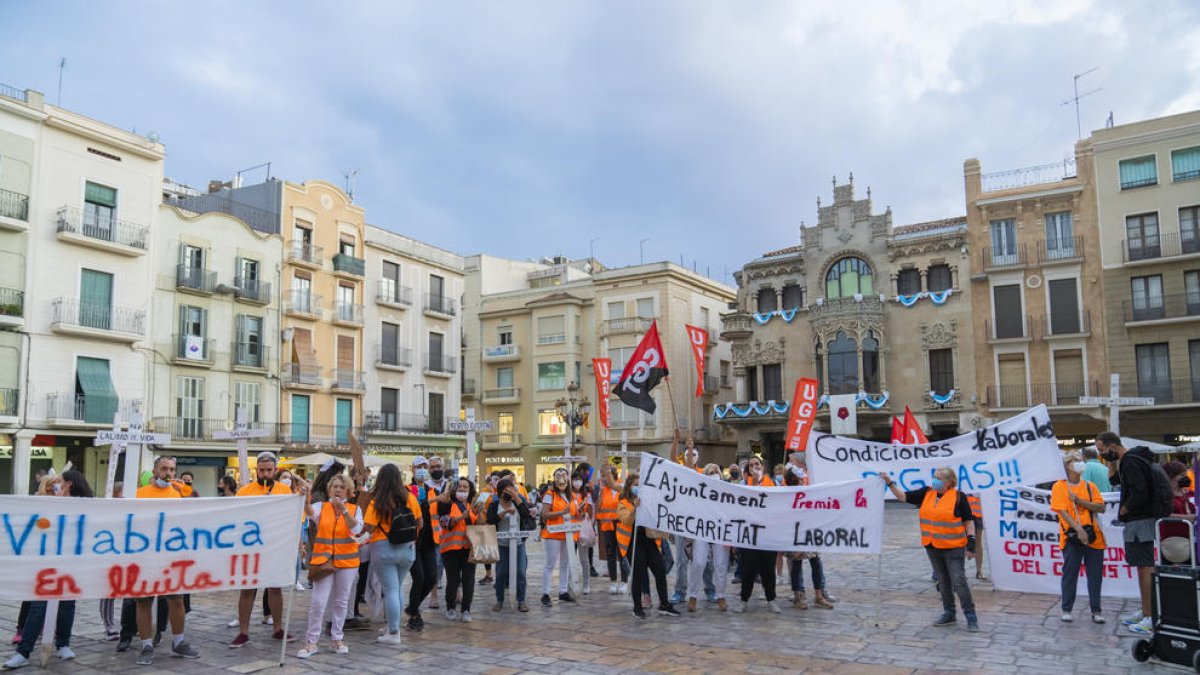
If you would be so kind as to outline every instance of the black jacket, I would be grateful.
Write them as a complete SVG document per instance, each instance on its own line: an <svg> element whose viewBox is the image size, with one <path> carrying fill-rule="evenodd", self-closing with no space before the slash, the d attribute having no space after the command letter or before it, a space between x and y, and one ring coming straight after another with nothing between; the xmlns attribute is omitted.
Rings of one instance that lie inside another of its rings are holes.
<svg viewBox="0 0 1200 675"><path fill-rule="evenodd" d="M1139 446L1128 450L1121 460L1118 469L1120 481L1120 504L1125 514L1119 517L1122 522L1127 522L1154 517L1152 510L1153 489L1152 464L1157 463L1157 458L1147 447Z"/></svg>

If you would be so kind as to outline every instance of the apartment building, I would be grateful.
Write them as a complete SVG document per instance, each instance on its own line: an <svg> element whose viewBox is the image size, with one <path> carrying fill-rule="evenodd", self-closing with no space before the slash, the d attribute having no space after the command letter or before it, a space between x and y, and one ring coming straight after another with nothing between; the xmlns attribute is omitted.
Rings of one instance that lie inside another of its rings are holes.
<svg viewBox="0 0 1200 675"><path fill-rule="evenodd" d="M559 465L544 458L561 455L571 433L558 410L573 397L580 406L585 398L593 404L588 424L579 430L574 451L594 463L607 461L606 450L619 449L623 436L631 449L667 454L674 428L693 431L705 457L718 461L725 455L732 456L732 447L707 423L708 413L723 393L718 373L730 361L729 348L716 340L715 318L734 296L733 289L671 263L661 262L608 270L595 260L572 261L560 256L530 263L477 254L466 259L465 311L468 316L464 359L465 405L477 404L483 418L494 422L497 430L485 436L479 465L485 471L508 467L526 482L545 482ZM599 424L595 407L596 389L590 362L597 357L612 358L614 382L643 334L656 319L672 380L654 389L657 411L652 415L626 406L614 396L610 399L611 419L607 430ZM696 401L695 367L683 325L710 326L710 341L703 397ZM726 399L733 388L726 382Z"/></svg>
<svg viewBox="0 0 1200 675"><path fill-rule="evenodd" d="M463 314L460 310L464 279L464 261L461 256L374 225L366 225L365 262L366 266L364 353L366 379L364 430L371 453L396 460L399 465L406 468L414 456L439 455L455 465L465 458L464 435L446 433L446 418L458 418L465 390L461 382L460 349L463 339Z"/></svg>
<svg viewBox="0 0 1200 675"><path fill-rule="evenodd" d="M101 491L104 487L109 448L94 446L95 431L112 425L115 416L146 412L146 375L152 352L147 346L148 313L151 303L151 254L155 245L153 225L161 196L164 149L158 142L45 103L42 93L2 86L0 92L0 265L0 451L0 481L6 489L22 494L31 488L31 472L72 463Z"/></svg>
<svg viewBox="0 0 1200 675"><path fill-rule="evenodd" d="M1091 135L1094 155L1096 200L1100 233L1109 364L1120 377L1122 395L1154 397L1154 406L1122 409L1122 434L1173 443L1195 434L1200 425L1200 110L1093 131Z"/></svg>
<svg viewBox="0 0 1200 675"><path fill-rule="evenodd" d="M971 330L971 295L964 292L968 273L966 218L956 217L893 228L891 209L875 214L868 187L866 199L856 199L852 174L849 183L833 186L833 203L818 206L817 225L801 228L801 243L763 254L734 274L739 288L733 310L721 316L721 338L732 342L732 376L736 386L734 400L713 410L713 420L736 434L738 457L760 453L768 463L784 462L784 435L795 383L800 376L819 379L821 398L815 427L830 430L830 396L847 396L846 421L853 409L856 426L842 432L885 442L891 435L891 417L910 407L931 438L950 436L981 425L974 407L974 345Z"/></svg>
<svg viewBox="0 0 1200 675"><path fill-rule="evenodd" d="M1097 407L1080 404L1080 397L1108 394L1108 360L1105 329L1105 312L1091 140L1078 141L1072 158L1052 164L983 174L979 159L964 161L968 248L972 251L970 294L975 311L971 325L975 338L975 370L981 411L992 421L1016 414L1033 405L1047 404L1057 435L1070 445L1083 445L1106 425Z"/></svg>

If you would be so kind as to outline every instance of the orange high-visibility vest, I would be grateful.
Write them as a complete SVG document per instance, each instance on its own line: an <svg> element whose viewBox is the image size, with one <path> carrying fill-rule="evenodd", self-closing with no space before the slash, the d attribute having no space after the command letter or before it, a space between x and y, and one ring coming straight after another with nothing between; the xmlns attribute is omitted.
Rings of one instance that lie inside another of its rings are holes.
<svg viewBox="0 0 1200 675"><path fill-rule="evenodd" d="M949 549L965 547L968 543L965 525L954 513L958 498L958 490L950 488L940 498L935 490L931 489L927 491L919 510L921 540L922 546L931 546L937 549Z"/></svg>
<svg viewBox="0 0 1200 675"><path fill-rule="evenodd" d="M552 504L548 510L553 511L561 511L569 509L570 516L573 518L577 515L576 507L574 502L569 502L555 491L551 490L549 493L552 497ZM557 539L562 540L566 538L563 532L552 533L543 527L541 534L541 539ZM564 516L560 515L552 518L545 519L546 526L555 525L559 525L564 523ZM578 531L573 536L574 541L578 539Z"/></svg>
<svg viewBox="0 0 1200 675"><path fill-rule="evenodd" d="M319 516L317 533L313 541L312 554L310 564L319 565L323 564L332 556L334 568L357 568L360 563L359 546L344 523L343 517L336 515L331 504L326 501L322 506ZM356 516L357 506L348 502L345 506L352 519Z"/></svg>
<svg viewBox="0 0 1200 675"><path fill-rule="evenodd" d="M760 482L755 483L752 475L747 475L745 483L748 486L759 486L764 487L775 486L774 482L771 478L764 474L764 475Z"/></svg>
<svg viewBox="0 0 1200 675"><path fill-rule="evenodd" d="M470 548L466 532L467 524L475 524L476 517L469 507L465 514L465 519L457 523L449 530L441 528L438 511L442 504L437 501L430 501L430 508L431 520L434 528L433 532L435 540L439 546L439 551L443 554L450 551ZM448 514L451 518L457 518L463 515L463 511L452 501Z"/></svg>
<svg viewBox="0 0 1200 675"><path fill-rule="evenodd" d="M600 531L612 531L617 518L617 507L619 499L619 492L606 487L601 487L600 501L596 511L596 520L598 521Z"/></svg>
<svg viewBox="0 0 1200 675"><path fill-rule="evenodd" d="M622 557L627 557L630 544L632 540L633 528L637 524L631 525L624 525L619 520L615 520L615 534L619 550ZM622 504L632 512L635 508L632 503L627 500L621 499L617 504Z"/></svg>
<svg viewBox="0 0 1200 675"><path fill-rule="evenodd" d="M971 509L973 518L980 521L982 518L981 502L978 496L973 494L966 494Z"/></svg>

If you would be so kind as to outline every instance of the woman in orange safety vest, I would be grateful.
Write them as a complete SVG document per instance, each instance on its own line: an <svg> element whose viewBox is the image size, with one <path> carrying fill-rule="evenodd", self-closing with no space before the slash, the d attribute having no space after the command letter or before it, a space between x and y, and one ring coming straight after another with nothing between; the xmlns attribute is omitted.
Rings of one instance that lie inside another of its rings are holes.
<svg viewBox="0 0 1200 675"><path fill-rule="evenodd" d="M572 534L571 545L567 543L566 534L562 532L551 532L543 526L541 533L546 555L543 573L541 602L543 606L551 606L550 588L553 571L556 564L559 568L559 600L565 602L577 602L569 592L570 568L567 546L572 545L577 538L577 533ZM576 518L578 514L574 503L568 472L564 467L554 470L552 483L548 486L542 500L541 514L544 526L561 525L565 523L565 517Z"/></svg>
<svg viewBox="0 0 1200 675"><path fill-rule="evenodd" d="M611 465L604 468L599 494L596 515L600 538L604 546L610 581L610 594L621 594L627 592L629 568L625 557L619 553L615 526L621 485L617 467ZM620 570L620 583L618 583L618 566Z"/></svg>
<svg viewBox="0 0 1200 675"><path fill-rule="evenodd" d="M476 489L472 481L465 477L461 477L441 494L436 501L430 504L430 514L434 529L434 538L438 543L446 574L445 597L447 619L453 621L471 622L470 610L475 586L476 564L468 561L470 552L470 544L467 537L467 526L477 524L483 520L473 507L476 497ZM462 590L460 613L456 608L460 586Z"/></svg>
<svg viewBox="0 0 1200 675"><path fill-rule="evenodd" d="M308 507L309 518L316 526L316 534L311 547L310 569L331 561L335 571L313 582L308 618L306 645L297 652L298 658L305 659L317 653L326 606L332 601L331 624L331 651L340 654L348 653L343 631L351 594L354 590L359 564L359 545L356 538L363 529L362 513L355 504L346 502L352 487L349 478L339 474L331 477L325 487L327 501L310 503Z"/></svg>
<svg viewBox="0 0 1200 675"><path fill-rule="evenodd" d="M636 524L636 509L640 502L637 495L639 476L638 472L630 472L626 480L618 502L618 516L615 527L618 546L622 555L631 559L633 574L631 593L634 605L633 615L641 620L647 618L643 606L643 595L648 595L649 573L653 573L659 601L658 613L667 616L679 616L680 614L669 601L665 563L661 551L661 539L647 537L645 527Z"/></svg>
<svg viewBox="0 0 1200 675"><path fill-rule="evenodd" d="M965 577L965 559L975 556L975 520L967 496L956 489L957 484L956 475L953 469L947 467L934 470L932 485L903 492L886 472L879 474L899 502L911 504L919 507L921 541L936 572L944 611L935 622L934 626L947 626L956 623L954 596L957 595L967 621L968 631L979 631L978 620L970 590Z"/></svg>

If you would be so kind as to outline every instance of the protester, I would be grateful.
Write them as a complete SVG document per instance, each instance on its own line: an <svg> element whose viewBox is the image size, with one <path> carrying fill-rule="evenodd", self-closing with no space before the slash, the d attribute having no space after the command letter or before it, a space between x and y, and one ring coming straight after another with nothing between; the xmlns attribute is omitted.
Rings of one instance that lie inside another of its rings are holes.
<svg viewBox="0 0 1200 675"><path fill-rule="evenodd" d="M683 602L687 593L689 586L690 551L694 540L677 535L670 535L671 552L675 555L674 565L676 572L676 578L671 599L672 604ZM702 474L703 470L699 464L699 452L695 445L693 436L689 431L687 435L683 452L679 453L679 446L681 439L681 432L677 427L674 432L671 450L672 460L691 470ZM708 585L712 586L710 577ZM669 570L672 563L668 563Z"/></svg>
<svg viewBox="0 0 1200 675"><path fill-rule="evenodd" d="M666 566L660 551L661 539L648 537L646 528L636 523L636 510L641 501L637 497L639 474L632 470L627 477L618 502L618 516L616 526L616 537L621 555L631 560L632 578L631 594L634 606L633 615L641 620L647 618L643 606L643 589L649 586L649 574L653 574L659 602L658 613L667 616L679 616L680 614L669 601Z"/></svg>
<svg viewBox="0 0 1200 675"><path fill-rule="evenodd" d="M446 469L444 460L436 455L429 458L430 470L429 485L434 488L439 496L450 488L450 471ZM433 549L435 568L435 572L432 576L429 597L428 608L433 609L440 609L439 600L436 593L431 592L433 588L441 589L443 585L442 575L444 570L444 562L439 549L435 545ZM428 528L432 531L432 527Z"/></svg>
<svg viewBox="0 0 1200 675"><path fill-rule="evenodd" d="M599 496L596 517L601 541L605 551L610 582L609 593L615 595L627 592L628 574L628 563L624 556L620 555L617 544L615 528L620 491L619 472L616 466L606 466L602 474L602 484L599 489ZM620 583L618 583L618 567L620 571Z"/></svg>
<svg viewBox="0 0 1200 675"><path fill-rule="evenodd" d="M544 526L541 531L541 537L544 543L546 557L543 571L541 604L548 607L552 604L550 594L552 576L555 565L559 565L559 600L563 602L577 602L569 592L570 572L567 537L565 532L551 532ZM548 486L542 499L542 520L545 526L563 525L566 515L574 519L577 515L572 499L572 493L567 470L563 467L554 471L552 484ZM578 538L573 534L571 538L572 543Z"/></svg>
<svg viewBox="0 0 1200 675"><path fill-rule="evenodd" d="M265 451L258 454L256 464L256 480L241 487L237 493L238 497L273 495L286 496L291 494L290 487L275 480L277 465L276 457L273 452ZM229 648L240 648L249 643L249 624L257 593L257 589L244 589L239 592L238 613L239 633L229 644ZM278 586L264 589L272 617L282 617L282 591ZM272 636L276 640L294 641L294 637L286 634L279 625Z"/></svg>
<svg viewBox="0 0 1200 675"><path fill-rule="evenodd" d="M584 462L573 471L571 480L573 508L579 521L583 522L583 528L576 536L577 556L580 562L582 583L582 594L590 595L590 578L596 575L592 565L596 541L594 495L594 487L591 482L592 467Z"/></svg>
<svg viewBox="0 0 1200 675"><path fill-rule="evenodd" d="M410 586L410 592L405 613L409 618L405 626L407 630L418 632L424 628L424 622L420 610L420 606L436 587L438 578L437 548L431 524L430 507L431 502L436 501L443 485L440 458L434 457L432 461L419 456L412 462L414 481L411 491L416 499L421 519L424 524L420 529L415 544L414 560L411 569L412 580ZM435 461L439 472L437 482L431 476L430 467ZM430 608L436 608L436 601L431 599Z"/></svg>
<svg viewBox="0 0 1200 675"><path fill-rule="evenodd" d="M382 644L401 644L400 630L402 615L402 590L404 579L413 565L417 555L416 546L422 531L428 529L418 497L405 487L401 473L396 465L389 463L380 468L373 487L363 521L372 547L372 566L382 588L387 629L376 640Z"/></svg>
<svg viewBox="0 0 1200 675"><path fill-rule="evenodd" d="M1100 453L1095 446L1088 446L1082 449L1082 456L1085 462L1085 468L1081 478L1097 487L1102 493L1111 492L1113 488L1110 483L1110 468L1100 461Z"/></svg>
<svg viewBox="0 0 1200 675"><path fill-rule="evenodd" d="M534 526L534 520L529 508L529 503L521 494L511 475L502 475L495 489L496 499L492 500L488 507L486 523L496 526L498 532L518 531L527 528L521 524L526 523L531 530ZM516 564L516 583L515 596L519 612L529 612L526 601L527 581L527 557L525 539L517 539L515 562L511 558L509 542L501 542L499 548L500 558L496 568L496 575L494 588L497 601L492 610L498 612L503 609L505 595L511 574L509 565Z"/></svg>
<svg viewBox="0 0 1200 675"><path fill-rule="evenodd" d="M323 501L310 502L306 510L314 525L315 531L309 564L310 570L331 563L334 570L314 581L310 602L305 646L297 653L297 658L306 659L317 653L327 605L332 605L330 632L332 652L345 655L350 650L345 643L343 629L359 566L359 545L356 539L363 529L362 513L354 503L346 502L352 488L351 481L340 473L328 478L322 485Z"/></svg>
<svg viewBox="0 0 1200 675"><path fill-rule="evenodd" d="M223 475L218 483L218 496L227 497L231 497L236 496L238 488L236 479L229 475Z"/></svg>
<svg viewBox="0 0 1200 675"><path fill-rule="evenodd" d="M1128 450L1123 445L1118 434L1106 430L1097 436L1096 444L1106 461L1118 463L1118 478L1120 486L1119 519L1124 525L1123 535L1126 563L1137 569L1140 599L1140 609L1122 618L1122 623L1135 634L1150 634L1153 630L1151 615L1151 592L1152 574L1155 564L1154 548L1156 515L1154 509L1154 471L1162 472L1153 453L1143 445Z"/></svg>
<svg viewBox="0 0 1200 675"><path fill-rule="evenodd" d="M482 505L481 509L485 515L495 497L495 489L500 479L500 471L492 471L489 475L487 481L480 486L480 493L478 499ZM484 577L478 582L482 585L486 585L494 583L493 570L493 565L490 563L484 563Z"/></svg>
<svg viewBox="0 0 1200 675"><path fill-rule="evenodd" d="M690 613L696 611L702 583L713 583L712 595L715 599L720 611L727 611L726 589L729 560L729 547L721 544L711 543L697 539L692 542L692 551L688 576L687 599L687 609ZM711 463L704 467L703 471L706 476L720 480L721 472L719 465ZM711 582L706 577L706 572L711 568Z"/></svg>
<svg viewBox="0 0 1200 675"><path fill-rule="evenodd" d="M741 582L740 602L733 608L734 612L741 613L747 610L752 596L756 578L760 580L766 597L766 606L769 611L776 613L781 611L776 602L776 566L777 552L746 548L738 548ZM753 455L747 462L745 485L753 487L773 487L775 484L771 478L764 475L764 469L761 459Z"/></svg>
<svg viewBox="0 0 1200 675"><path fill-rule="evenodd" d="M470 612L473 599L476 571L476 563L469 562L470 544L467 535L467 526L476 524L480 520L473 506L476 495L476 487L467 477L460 477L448 487L430 507L431 521L446 571L445 599L446 605L446 618L451 621L459 620L464 623L470 623L472 619ZM461 608L458 599L461 588Z"/></svg>
<svg viewBox="0 0 1200 675"><path fill-rule="evenodd" d="M809 608L803 578L804 563L806 559L809 563L814 594L813 605L826 609L834 609L833 601L825 594L825 579L823 562L819 554L814 552L797 552L787 556L789 564L789 575L790 585L793 592L793 606L804 611ZM807 475L804 471L795 471L790 469L785 472L784 479L784 485L796 487L808 484Z"/></svg>
<svg viewBox="0 0 1200 675"><path fill-rule="evenodd" d="M189 470L181 473L179 477L180 481L187 485L190 488L192 488L192 492L190 496L194 498L200 496L194 485L194 480L195 480L193 472Z"/></svg>
<svg viewBox="0 0 1200 675"><path fill-rule="evenodd" d="M1095 485L1081 478L1086 467L1082 453L1070 452L1063 455L1067 478L1056 482L1052 487L1050 507L1058 516L1060 531L1059 543L1063 559L1061 590L1062 621L1070 623L1077 590L1081 562L1085 568L1092 622L1099 624L1105 623L1101 606L1105 541L1097 515L1105 511L1103 496Z"/></svg>
<svg viewBox="0 0 1200 675"><path fill-rule="evenodd" d="M957 623L954 598L956 593L967 621L967 629L975 633L979 630L978 619L970 590L965 577L965 559L974 556L975 542L974 517L965 494L956 489L957 483L955 472L947 467L935 469L931 486L907 492L901 490L885 471L879 474L899 502L911 504L919 508L921 542L936 572L944 611L932 625L947 626Z"/></svg>
<svg viewBox="0 0 1200 675"><path fill-rule="evenodd" d="M1194 498L1194 491L1192 490L1191 479L1186 465L1178 461L1172 461L1162 466L1171 482L1173 490L1172 512L1171 517L1194 521L1196 517Z"/></svg>

